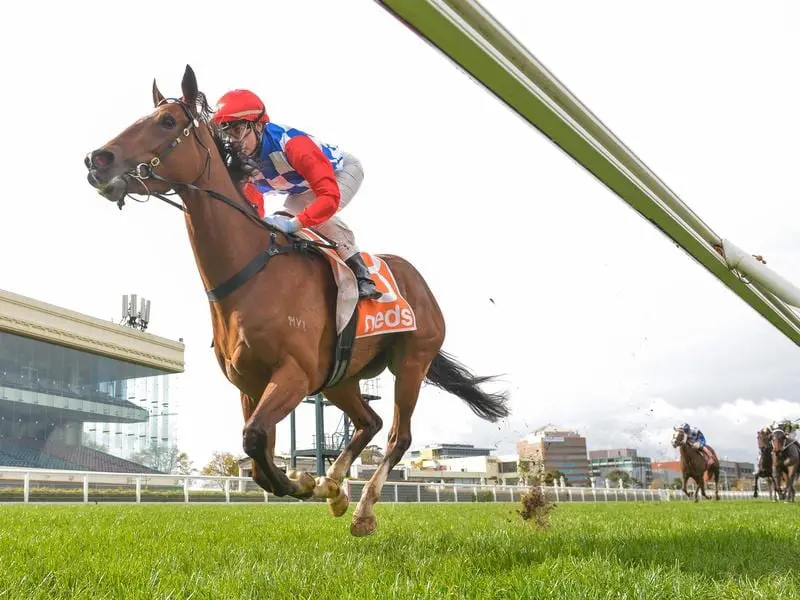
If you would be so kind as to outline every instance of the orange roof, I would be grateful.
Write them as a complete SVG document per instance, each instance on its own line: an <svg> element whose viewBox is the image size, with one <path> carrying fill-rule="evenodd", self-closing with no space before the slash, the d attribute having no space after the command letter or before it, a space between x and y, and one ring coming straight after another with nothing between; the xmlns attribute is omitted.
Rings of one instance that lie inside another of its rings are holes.
<svg viewBox="0 0 800 600"><path fill-rule="evenodd" d="M665 461L659 462L653 461L651 465L652 469L663 470L668 470L681 471L680 461Z"/></svg>

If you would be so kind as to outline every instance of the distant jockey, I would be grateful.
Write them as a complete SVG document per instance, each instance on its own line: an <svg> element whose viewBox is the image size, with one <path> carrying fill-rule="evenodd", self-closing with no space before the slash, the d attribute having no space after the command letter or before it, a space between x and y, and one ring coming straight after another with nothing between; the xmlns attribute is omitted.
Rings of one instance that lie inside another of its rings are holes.
<svg viewBox="0 0 800 600"><path fill-rule="evenodd" d="M797 432L800 427L797 422L789 419L784 419L772 425L772 429L780 429L786 434L786 440L785 447L793 443L798 443L796 436L797 436Z"/></svg>
<svg viewBox="0 0 800 600"><path fill-rule="evenodd" d="M706 459L708 465L712 464L714 457L709 451L706 446L706 441L703 432L698 428L691 427L688 423L684 423L678 428L687 434L687 441L693 448L702 452Z"/></svg>

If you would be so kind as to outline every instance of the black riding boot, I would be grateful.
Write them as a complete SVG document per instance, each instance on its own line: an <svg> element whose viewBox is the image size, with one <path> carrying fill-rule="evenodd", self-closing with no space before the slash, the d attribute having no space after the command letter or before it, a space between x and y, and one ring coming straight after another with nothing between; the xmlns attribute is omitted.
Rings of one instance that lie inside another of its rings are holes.
<svg viewBox="0 0 800 600"><path fill-rule="evenodd" d="M357 279L359 298L375 299L381 296L381 292L377 290L375 284L370 277L369 271L360 254L357 253L346 261L346 265L353 271Z"/></svg>

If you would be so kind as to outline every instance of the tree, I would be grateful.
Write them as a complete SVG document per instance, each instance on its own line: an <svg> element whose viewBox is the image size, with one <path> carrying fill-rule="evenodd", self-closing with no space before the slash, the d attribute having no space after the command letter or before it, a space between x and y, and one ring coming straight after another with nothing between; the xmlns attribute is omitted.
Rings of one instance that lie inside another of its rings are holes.
<svg viewBox="0 0 800 600"><path fill-rule="evenodd" d="M564 479L565 486L569 487L570 483L567 477L564 473L559 470L553 470L549 471L545 471L541 476L541 479L544 484L552 486L556 482L560 485L562 478Z"/></svg>
<svg viewBox="0 0 800 600"><path fill-rule="evenodd" d="M171 473L178 473L176 474L188 475L196 471L192 466L192 462L189 458L187 453L181 452L178 457L178 463Z"/></svg>
<svg viewBox="0 0 800 600"><path fill-rule="evenodd" d="M364 449L360 455L362 465L379 465L384 458L383 450L377 445L369 445Z"/></svg>
<svg viewBox="0 0 800 600"><path fill-rule="evenodd" d="M534 485L540 477L540 475L534 461L520 458L517 465L518 484L527 486Z"/></svg>
<svg viewBox="0 0 800 600"><path fill-rule="evenodd" d="M626 471L619 469L615 469L606 473L605 477L614 487L619 486L619 482L622 481L623 487L630 487L632 479L630 474Z"/></svg>
<svg viewBox="0 0 800 600"><path fill-rule="evenodd" d="M163 473L180 474L190 474L193 470L191 466L191 462L185 452L181 452L176 446L169 447L160 445L155 442L151 442L149 446L143 450L135 453L130 456L129 460L133 461Z"/></svg>
<svg viewBox="0 0 800 600"><path fill-rule="evenodd" d="M97 450L101 452L108 453L108 448L101 443L99 443L92 439L86 434L84 432L84 438L82 442L82 446L92 449Z"/></svg>
<svg viewBox="0 0 800 600"><path fill-rule="evenodd" d="M222 477L232 477L239 476L239 466L237 458L232 454L228 452L214 452L210 461L201 471L201 475L206 475ZM224 482L217 482L220 486L224 488Z"/></svg>

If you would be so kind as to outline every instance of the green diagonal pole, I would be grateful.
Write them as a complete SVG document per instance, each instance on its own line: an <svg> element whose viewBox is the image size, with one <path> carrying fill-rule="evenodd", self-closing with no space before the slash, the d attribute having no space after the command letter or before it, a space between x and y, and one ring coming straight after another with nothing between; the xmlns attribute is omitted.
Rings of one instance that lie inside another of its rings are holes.
<svg viewBox="0 0 800 600"><path fill-rule="evenodd" d="M779 298L744 281L731 270L715 247L721 245L721 238L696 215L628 149L559 81L549 72L475 0L374 0L436 48L575 160L705 268L796 344L800 346L800 318Z"/></svg>

